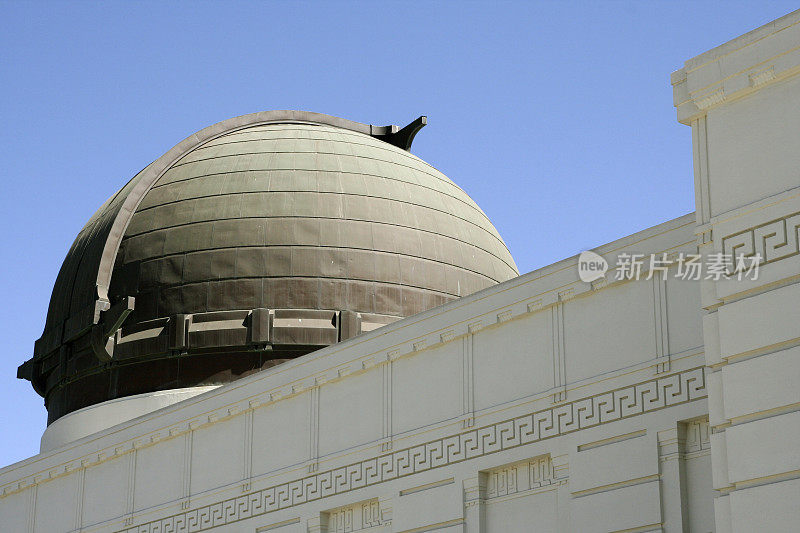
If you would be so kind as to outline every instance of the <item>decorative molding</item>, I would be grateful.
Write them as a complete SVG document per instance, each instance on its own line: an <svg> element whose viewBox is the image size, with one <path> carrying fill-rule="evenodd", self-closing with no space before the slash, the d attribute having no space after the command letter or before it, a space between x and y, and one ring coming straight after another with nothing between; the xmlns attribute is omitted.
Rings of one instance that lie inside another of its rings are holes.
<svg viewBox="0 0 800 533"><path fill-rule="evenodd" d="M384 525L383 516L379 500L376 498L366 501L337 508L323 513L320 522L321 524L320 533L350 533Z"/></svg>
<svg viewBox="0 0 800 533"><path fill-rule="evenodd" d="M486 495L486 477L483 473L479 473L478 475L462 480L464 508L468 511L477 510L482 513L483 509L481 504L484 503ZM480 515L475 518L482 520ZM469 522L469 517L467 517Z"/></svg>
<svg viewBox="0 0 800 533"><path fill-rule="evenodd" d="M582 452L588 450L637 438L646 435L647 431L643 429L627 433L606 438L583 444L577 446L577 451Z"/></svg>
<svg viewBox="0 0 800 533"><path fill-rule="evenodd" d="M699 367L605 392L434 440L290 481L122 530L118 533L198 532L344 493L443 467L620 420L705 398L706 394L704 367Z"/></svg>
<svg viewBox="0 0 800 533"><path fill-rule="evenodd" d="M760 266L800 254L800 212L796 212L737 232L722 238L722 253L733 257L741 255L745 257L753 257L757 252L761 256Z"/></svg>
<svg viewBox="0 0 800 533"><path fill-rule="evenodd" d="M544 304L541 298L533 300L527 303L526 308L528 313L532 313L537 311L543 308Z"/></svg>
<svg viewBox="0 0 800 533"><path fill-rule="evenodd" d="M507 309L497 314L497 322L500 323L510 320L513 316L513 310L511 309Z"/></svg>
<svg viewBox="0 0 800 533"><path fill-rule="evenodd" d="M711 446L710 437L711 433L708 418L704 418L680 422L671 428L656 432L657 436L659 455L659 461L663 463L675 460L684 460L709 455Z"/></svg>
<svg viewBox="0 0 800 533"><path fill-rule="evenodd" d="M361 367L363 370L367 370L371 368L376 366L382 362L376 357L370 357L365 359L361 360Z"/></svg>
<svg viewBox="0 0 800 533"><path fill-rule="evenodd" d="M774 79L775 79L776 75L774 65L749 74L749 78L751 87L757 87Z"/></svg>
<svg viewBox="0 0 800 533"><path fill-rule="evenodd" d="M380 519L383 525L390 526L392 521L393 515L393 501L391 496L384 496L378 498L378 502L380 514Z"/></svg>
<svg viewBox="0 0 800 533"><path fill-rule="evenodd" d="M574 287L570 287L558 292L558 302L565 302L573 298L577 295Z"/></svg>
<svg viewBox="0 0 800 533"><path fill-rule="evenodd" d="M593 291L597 291L601 290L609 285L609 281L608 277L604 276L591 282L590 284Z"/></svg>
<svg viewBox="0 0 800 533"><path fill-rule="evenodd" d="M569 477L569 461L568 463L569 455L567 454L561 454L563 455L551 456L551 460L553 467L554 477L561 483Z"/></svg>
<svg viewBox="0 0 800 533"><path fill-rule="evenodd" d="M286 526L299 523L301 518L296 517L295 518L289 519L259 527L254 531L257 533L263 533L267 531L277 529Z"/></svg>
<svg viewBox="0 0 800 533"><path fill-rule="evenodd" d="M714 105L721 103L725 100L726 96L723 88L721 86L715 90L706 94L705 96L695 98L695 102L698 108L704 111Z"/></svg>
<svg viewBox="0 0 800 533"><path fill-rule="evenodd" d="M659 461L663 463L664 462L678 458L678 427L676 425L668 429L661 430L656 433L657 438L658 454Z"/></svg>
<svg viewBox="0 0 800 533"><path fill-rule="evenodd" d="M303 392L316 386L316 381L314 377L309 379L303 379L299 380L291 386L291 394L299 394Z"/></svg>
<svg viewBox="0 0 800 533"><path fill-rule="evenodd" d="M611 491L627 487L631 487L659 480L661 474L655 473L653 474L639 477L627 480L610 483L586 489L571 492L573 498L580 498ZM621 530L627 533L632 533L658 531L658 529L653 529L650 525L642 528Z"/></svg>
<svg viewBox="0 0 800 533"><path fill-rule="evenodd" d="M412 487L405 489L399 491L399 496L401 497L420 492L437 488L448 485L454 483L455 479L454 477L450 477L445 479Z"/></svg>
<svg viewBox="0 0 800 533"><path fill-rule="evenodd" d="M769 83L797 75L800 62L800 47L796 46L797 17L792 14L782 17L718 47L685 61L684 67L671 74L671 83L673 87L674 104L678 111L678 121L687 125L701 113L706 100L724 89L726 100L743 96L758 90Z"/></svg>
<svg viewBox="0 0 800 533"><path fill-rule="evenodd" d="M440 333L440 342L443 344L447 343L455 339L456 335L454 331L452 330L447 330Z"/></svg>
<svg viewBox="0 0 800 533"><path fill-rule="evenodd" d="M503 466L485 472L486 480L485 499L491 499L545 487L557 482L550 454L546 454L532 459Z"/></svg>
<svg viewBox="0 0 800 533"><path fill-rule="evenodd" d="M682 456L691 455L696 455L700 452L710 453L711 444L710 439L711 432L708 419L704 418L690 421L680 424L681 428L678 434L678 440L679 450Z"/></svg>

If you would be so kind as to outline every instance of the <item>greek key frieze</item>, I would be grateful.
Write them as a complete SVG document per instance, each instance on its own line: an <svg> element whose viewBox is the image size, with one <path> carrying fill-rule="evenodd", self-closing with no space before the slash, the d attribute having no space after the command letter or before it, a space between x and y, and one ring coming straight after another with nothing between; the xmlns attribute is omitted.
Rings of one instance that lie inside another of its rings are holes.
<svg viewBox="0 0 800 533"><path fill-rule="evenodd" d="M369 486L517 447L707 397L704 370L699 367L690 370L656 378L473 429L311 475L119 531L118 533L179 533L198 532Z"/></svg>
<svg viewBox="0 0 800 533"><path fill-rule="evenodd" d="M773 262L800 254L800 211L777 219L772 220L727 236L722 238L722 253L734 257L740 256L749 257L760 254L762 265Z"/></svg>

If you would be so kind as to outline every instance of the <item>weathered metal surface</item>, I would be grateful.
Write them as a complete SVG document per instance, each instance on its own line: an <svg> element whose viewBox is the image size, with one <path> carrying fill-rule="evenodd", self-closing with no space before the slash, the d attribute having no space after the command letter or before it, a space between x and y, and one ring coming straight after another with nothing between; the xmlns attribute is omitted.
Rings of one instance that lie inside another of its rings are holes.
<svg viewBox="0 0 800 533"><path fill-rule="evenodd" d="M44 334L36 345L34 359L21 366L19 373L45 396L51 421L77 408L111 398L162 389L223 382L432 307L518 275L513 259L484 213L448 178L405 150L425 122L423 117L403 129L368 126L320 114L283 116L258 114L204 130L142 171L94 215L71 248L55 286Z"/></svg>

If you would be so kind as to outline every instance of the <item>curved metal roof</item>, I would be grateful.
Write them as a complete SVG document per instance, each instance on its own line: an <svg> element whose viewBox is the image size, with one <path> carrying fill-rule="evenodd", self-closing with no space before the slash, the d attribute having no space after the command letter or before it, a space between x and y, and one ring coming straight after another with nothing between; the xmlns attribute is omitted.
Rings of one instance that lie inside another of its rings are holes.
<svg viewBox="0 0 800 533"><path fill-rule="evenodd" d="M108 374L107 366L148 357L167 357L193 350L199 354L255 344L318 346L344 339L345 313L358 315L359 324L349 335L424 310L518 275L513 259L488 218L464 192L440 172L407 151L415 133L425 124L424 117L405 128L370 126L315 113L286 111L258 113L225 121L189 137L138 174L99 209L78 235L57 277L43 335L36 343L34 358L20 368L20 377L29 378L52 405L51 390L85 375ZM118 377L113 377L115 391L86 396L85 390L107 386L82 384L83 396L79 401L58 400L60 413L105 399L140 392L141 387L168 388L179 380L182 386L208 379L199 374L233 372L217 361L197 366L191 377L162 376L135 389L116 391ZM81 356L83 349L101 360ZM332 323L339 333L327 331Z"/></svg>
<svg viewBox="0 0 800 533"><path fill-rule="evenodd" d="M373 126L323 114L303 111L266 111L232 118L210 126L186 138L145 168L97 210L81 231L70 249L57 277L48 311L44 333L35 346L35 354L42 354L79 335L98 321L100 312L109 308L108 293L114 262L124 233L137 207L155 182L177 161L196 148L218 137L240 129L262 124L293 122L302 122L327 125L376 137L391 142L395 140L408 146L421 125L413 123L401 131L395 126Z"/></svg>

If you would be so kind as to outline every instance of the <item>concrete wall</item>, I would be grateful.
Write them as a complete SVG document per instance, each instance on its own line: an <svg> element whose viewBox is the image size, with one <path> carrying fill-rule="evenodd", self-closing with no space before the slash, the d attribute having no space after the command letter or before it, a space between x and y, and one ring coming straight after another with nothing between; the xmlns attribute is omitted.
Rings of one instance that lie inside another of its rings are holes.
<svg viewBox="0 0 800 533"><path fill-rule="evenodd" d="M0 470L0 522L11 531L343 531L522 531L534 527L542 531L682 530L684 523L695 523L704 531L713 529L710 453L698 283L660 274L648 280L618 281L613 270L591 284L578 281L577 258L571 258L460 300L94 434ZM692 214L599 248L597 252L610 259L622 252L677 254L696 251Z"/></svg>

